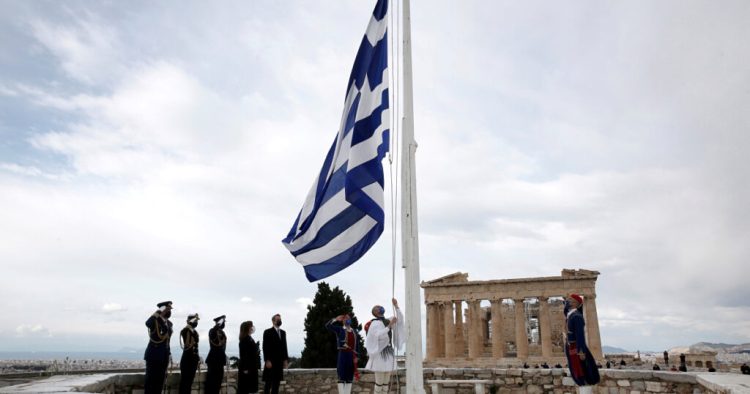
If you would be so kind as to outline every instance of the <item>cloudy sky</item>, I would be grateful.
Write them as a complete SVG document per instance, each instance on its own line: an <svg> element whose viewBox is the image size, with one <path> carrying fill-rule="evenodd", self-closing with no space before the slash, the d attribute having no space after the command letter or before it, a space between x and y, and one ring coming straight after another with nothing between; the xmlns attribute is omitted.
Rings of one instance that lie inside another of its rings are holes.
<svg viewBox="0 0 750 394"><path fill-rule="evenodd" d="M175 324L180 328L187 312L200 312L205 332L212 317L227 313L231 351L236 347L235 333L244 319L266 328L273 313L281 312L293 354L302 350L304 309L316 290L280 242L292 224L339 124L348 74L375 1L87 2L4 1L0 21L0 265L0 350L114 351L125 348L143 349L147 341L143 323L159 301L173 299ZM587 1L559 3L487 1L416 1L411 6L422 280L463 270L476 280L558 275L563 267L600 270L597 299L603 345L656 350L703 341L750 342L750 290L746 266L750 259L750 170L743 153L750 144L750 46L750 3L743 1ZM391 232L387 229L375 249L358 263L328 281L352 295L356 313L365 318L372 304L388 302L391 291ZM397 270L397 296L403 296L403 271Z"/></svg>

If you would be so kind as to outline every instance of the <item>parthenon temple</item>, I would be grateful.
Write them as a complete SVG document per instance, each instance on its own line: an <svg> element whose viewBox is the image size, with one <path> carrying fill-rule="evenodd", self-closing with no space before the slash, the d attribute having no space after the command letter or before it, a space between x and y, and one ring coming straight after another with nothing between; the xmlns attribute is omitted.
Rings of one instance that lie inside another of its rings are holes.
<svg viewBox="0 0 750 394"><path fill-rule="evenodd" d="M468 273L456 273L422 283L427 311L427 345L425 363L431 366L451 366L484 367L529 364L565 364L564 347L565 318L563 312L564 297L573 292L584 296L584 312L587 342L592 353L597 360L603 360L596 304L595 285L599 271L563 269L561 276L512 279L468 281Z"/></svg>

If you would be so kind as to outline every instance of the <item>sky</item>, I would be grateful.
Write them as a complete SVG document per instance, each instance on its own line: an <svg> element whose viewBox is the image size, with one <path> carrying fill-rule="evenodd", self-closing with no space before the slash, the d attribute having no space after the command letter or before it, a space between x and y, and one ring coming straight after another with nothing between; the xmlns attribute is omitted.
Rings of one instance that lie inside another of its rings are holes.
<svg viewBox="0 0 750 394"><path fill-rule="evenodd" d="M350 69L375 1L262 1L60 2L3 0L0 27L0 351L142 351L148 342L144 323L159 301L173 300L175 327L181 328L187 313L200 313L204 349L212 318L226 313L230 352L236 350L240 322L253 319L260 330L269 326L272 314L280 312L292 355L303 349L305 310L317 290L279 241L288 233L338 128ZM415 0L411 7L421 278L428 280L459 271L476 280L559 275L564 267L598 270L597 302L602 344L633 350L659 350L701 342L750 343L750 289L746 267L750 258L750 169L743 153L750 144L750 46L750 3L743 1L618 1L540 2ZM361 261L325 281L351 295L356 314L365 320L373 304L387 304L392 292L392 217L390 213L381 239ZM403 270L396 267L395 296L403 300ZM390 175L386 177L386 201L391 199Z"/></svg>

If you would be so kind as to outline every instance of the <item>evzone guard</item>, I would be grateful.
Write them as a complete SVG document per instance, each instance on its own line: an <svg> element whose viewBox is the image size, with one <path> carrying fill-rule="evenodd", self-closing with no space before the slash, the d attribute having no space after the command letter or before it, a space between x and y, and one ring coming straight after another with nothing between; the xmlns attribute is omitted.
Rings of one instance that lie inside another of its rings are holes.
<svg viewBox="0 0 750 394"><path fill-rule="evenodd" d="M352 382L359 379L359 374L357 370L358 338L357 333L351 328L351 317L347 314L338 316L327 322L325 326L336 335L336 343L338 351L337 367L338 383L338 390L339 394L350 394L352 389Z"/></svg>
<svg viewBox="0 0 750 394"><path fill-rule="evenodd" d="M379 305L375 305L372 309L373 319L365 325L366 336L365 343L365 347L368 352L369 358L366 368L375 372L375 393L388 393L391 373L396 370L396 364L394 347L398 349L403 346L406 340L403 315L399 309L397 300L394 298L392 302L397 315L388 319L384 318L385 308Z"/></svg>
<svg viewBox="0 0 750 394"><path fill-rule="evenodd" d="M592 386L597 384L600 379L599 372L594 358L586 344L585 333L585 323L583 315L583 297L577 294L571 294L566 298L564 312L566 319L567 334L566 336L565 353L567 358L571 376L577 385L579 393L592 393Z"/></svg>

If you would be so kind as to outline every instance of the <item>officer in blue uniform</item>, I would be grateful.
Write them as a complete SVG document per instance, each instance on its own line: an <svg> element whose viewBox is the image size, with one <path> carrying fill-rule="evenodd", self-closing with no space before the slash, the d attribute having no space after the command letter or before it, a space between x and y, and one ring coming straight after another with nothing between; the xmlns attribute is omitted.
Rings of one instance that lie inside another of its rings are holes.
<svg viewBox="0 0 750 394"><path fill-rule="evenodd" d="M583 314L583 297L577 294L572 294L566 299L564 310L567 330L565 352L568 361L571 377L579 387L579 393L592 393L592 385L598 384L600 377L596 362L587 346L585 336L585 324Z"/></svg>
<svg viewBox="0 0 750 394"><path fill-rule="evenodd" d="M170 339L173 332L172 323L169 319L171 317L172 303L170 300L157 304L158 310L151 315L145 323L148 329L149 341L144 356L146 362L145 385L144 389L145 394L155 394L161 392L165 382L167 370L171 359L170 344Z"/></svg>

